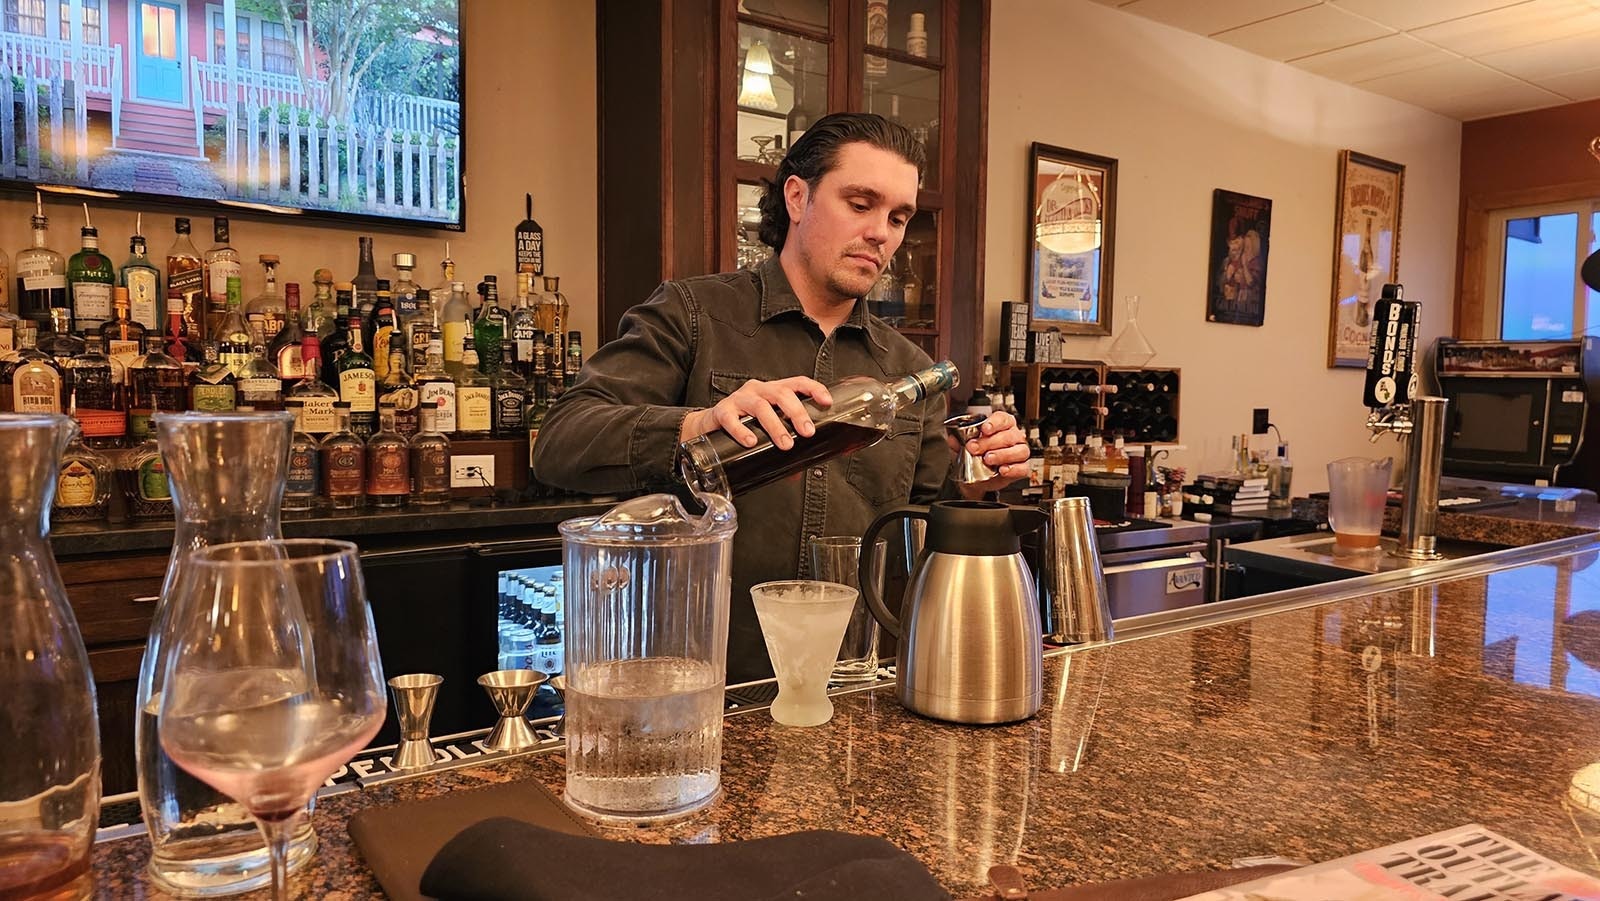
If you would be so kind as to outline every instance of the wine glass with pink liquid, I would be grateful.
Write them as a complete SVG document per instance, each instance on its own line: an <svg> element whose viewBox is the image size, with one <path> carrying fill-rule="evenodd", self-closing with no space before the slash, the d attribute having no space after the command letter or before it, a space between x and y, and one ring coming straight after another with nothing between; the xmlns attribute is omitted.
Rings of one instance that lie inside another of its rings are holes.
<svg viewBox="0 0 1600 901"><path fill-rule="evenodd" d="M356 545L317 539L220 544L196 550L173 597L174 642L168 646L158 723L161 746L178 766L242 804L256 820L271 853L274 901L288 899L286 860L288 845L316 788L374 737L385 717L386 699L374 627L365 595Z"/></svg>

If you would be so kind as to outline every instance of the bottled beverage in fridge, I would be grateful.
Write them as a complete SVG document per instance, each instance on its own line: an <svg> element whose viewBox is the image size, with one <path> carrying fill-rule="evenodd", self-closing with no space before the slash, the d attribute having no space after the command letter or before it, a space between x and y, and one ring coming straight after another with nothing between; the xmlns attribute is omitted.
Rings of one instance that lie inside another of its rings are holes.
<svg viewBox="0 0 1600 901"><path fill-rule="evenodd" d="M833 403L827 408L818 407L808 399L801 401L816 427L813 436L800 436L786 425L793 447L781 451L752 416L741 421L758 436L755 446L745 447L721 428L685 441L679 447L680 469L685 481L696 494L739 494L779 480L812 465L868 447L887 435L898 410L946 392L957 385L959 378L953 362L945 361L887 384L868 377L853 376L828 387Z"/></svg>

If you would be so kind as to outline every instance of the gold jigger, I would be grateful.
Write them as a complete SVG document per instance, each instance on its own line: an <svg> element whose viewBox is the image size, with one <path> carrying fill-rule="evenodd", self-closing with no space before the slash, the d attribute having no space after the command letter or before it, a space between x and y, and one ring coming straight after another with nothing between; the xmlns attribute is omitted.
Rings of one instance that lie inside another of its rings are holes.
<svg viewBox="0 0 1600 901"><path fill-rule="evenodd" d="M442 676L431 674L407 674L390 678L387 683L391 690L400 731L401 739L392 760L392 767L398 771L419 769L432 765L436 759L429 737L429 727L438 689L443 680Z"/></svg>
<svg viewBox="0 0 1600 901"><path fill-rule="evenodd" d="M478 678L478 683L485 688L500 717L485 744L490 751L518 751L537 745L539 740L527 722L524 713L539 686L549 678L544 672L525 669L493 671Z"/></svg>

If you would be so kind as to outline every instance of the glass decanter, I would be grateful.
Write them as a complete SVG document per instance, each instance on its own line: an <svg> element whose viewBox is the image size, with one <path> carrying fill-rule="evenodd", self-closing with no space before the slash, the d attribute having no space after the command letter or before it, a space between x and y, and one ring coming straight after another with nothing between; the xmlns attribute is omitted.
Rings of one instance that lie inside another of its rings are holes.
<svg viewBox="0 0 1600 901"><path fill-rule="evenodd" d="M0 458L8 461L0 480L0 623L0 685L7 686L0 704L0 736L4 742L4 763L0 772L0 897L88 897L91 891L90 859L100 800L100 754L95 692L84 646L48 541L50 500L54 496L58 459L78 428L63 415L0 415Z"/></svg>
<svg viewBox="0 0 1600 901"><path fill-rule="evenodd" d="M228 542L281 538L280 515L294 416L288 412L158 414L153 420L172 492L176 524L172 554L141 667L137 698L136 753L140 799L152 846L149 874L163 890L192 897L230 894L267 886L271 879L270 856L252 817L244 807L177 767L161 748L156 722L163 688L160 662L173 638L169 606L191 550ZM288 864L291 872L310 861L317 841L306 819L291 841Z"/></svg>
<svg viewBox="0 0 1600 901"><path fill-rule="evenodd" d="M1145 366L1155 357L1156 351L1145 336L1138 323L1138 313L1139 299L1138 295L1129 295L1123 299L1128 309L1128 319L1122 330L1114 340L1109 349L1107 357L1109 362L1115 366L1136 368Z"/></svg>

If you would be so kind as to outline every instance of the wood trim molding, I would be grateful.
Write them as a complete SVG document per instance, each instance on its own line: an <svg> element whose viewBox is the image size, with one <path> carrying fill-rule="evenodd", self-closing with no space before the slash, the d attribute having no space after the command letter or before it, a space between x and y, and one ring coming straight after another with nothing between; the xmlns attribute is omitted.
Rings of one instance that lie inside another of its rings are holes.
<svg viewBox="0 0 1600 901"><path fill-rule="evenodd" d="M1522 189L1479 193L1464 197L1458 275L1459 289L1454 310L1454 334L1461 339L1491 339L1498 336L1486 333L1487 301L1487 285L1484 271L1490 242L1489 221L1492 213L1504 209L1588 199L1600 197L1600 179Z"/></svg>

